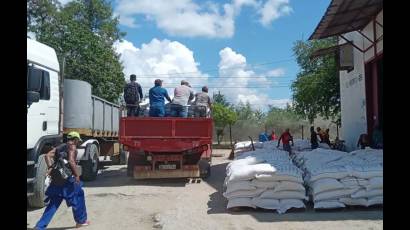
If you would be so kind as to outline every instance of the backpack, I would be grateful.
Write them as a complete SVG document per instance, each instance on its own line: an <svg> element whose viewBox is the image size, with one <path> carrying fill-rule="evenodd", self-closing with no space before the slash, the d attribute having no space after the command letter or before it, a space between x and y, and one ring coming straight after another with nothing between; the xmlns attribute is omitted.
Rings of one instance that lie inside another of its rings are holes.
<svg viewBox="0 0 410 230"><path fill-rule="evenodd" d="M139 86L138 83L133 83L131 82L126 85L124 89L124 99L127 104L134 104L139 101L138 86Z"/></svg>
<svg viewBox="0 0 410 230"><path fill-rule="evenodd" d="M68 162L60 152L56 152L55 156L54 157L54 161L51 167L52 168L50 174L52 183L56 185L57 185L61 186L65 184L68 178L72 176L72 172L68 164Z"/></svg>

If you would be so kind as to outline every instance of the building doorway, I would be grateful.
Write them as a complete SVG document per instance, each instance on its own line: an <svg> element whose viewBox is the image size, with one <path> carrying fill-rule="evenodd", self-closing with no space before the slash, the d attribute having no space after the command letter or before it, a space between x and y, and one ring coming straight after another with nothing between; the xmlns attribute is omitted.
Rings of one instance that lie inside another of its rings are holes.
<svg viewBox="0 0 410 230"><path fill-rule="evenodd" d="M374 127L378 124L381 130L383 130L383 53L371 61L365 64L365 76L366 98L367 122L367 130L370 137L373 132Z"/></svg>

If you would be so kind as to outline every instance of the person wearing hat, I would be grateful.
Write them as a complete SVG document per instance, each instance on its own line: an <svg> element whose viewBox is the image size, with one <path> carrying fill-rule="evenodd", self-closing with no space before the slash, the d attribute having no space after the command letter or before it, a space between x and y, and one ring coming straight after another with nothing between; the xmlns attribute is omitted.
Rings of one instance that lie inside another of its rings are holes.
<svg viewBox="0 0 410 230"><path fill-rule="evenodd" d="M45 161L49 169L47 174L51 176L51 182L45 193L47 197L46 202L49 202L42 216L35 226L35 229L46 229L56 211L64 199L66 202L67 206L72 207L72 211L77 228L89 225L90 223L87 218L87 215L85 203L84 192L82 188L82 183L80 180L80 176L77 170L76 160L77 154L77 147L81 141L82 141L78 132L70 132L67 136L67 141L64 143L54 148L45 155ZM51 163L52 158L54 163L58 161L68 162L68 168L71 172L71 176L62 180L57 178L57 174L53 172L55 165Z"/></svg>
<svg viewBox="0 0 410 230"><path fill-rule="evenodd" d="M149 113L150 117L164 117L165 115L165 98L170 102L172 101L171 100L165 88L162 88L162 80L158 79L157 78L154 82L155 86L149 90L149 94L150 108Z"/></svg>
<svg viewBox="0 0 410 230"><path fill-rule="evenodd" d="M174 97L172 101L171 108L171 116L174 117L182 117L186 118L188 115L188 103L194 99L194 93L190 86L188 82L182 79L181 84L181 85L175 88L174 93Z"/></svg>
<svg viewBox="0 0 410 230"><path fill-rule="evenodd" d="M125 85L124 90L124 101L126 102L127 114L128 117L133 116L138 116L139 114L140 109L139 104L140 102L143 98L143 94L141 85L136 82L136 75L131 73L130 78L130 82Z"/></svg>

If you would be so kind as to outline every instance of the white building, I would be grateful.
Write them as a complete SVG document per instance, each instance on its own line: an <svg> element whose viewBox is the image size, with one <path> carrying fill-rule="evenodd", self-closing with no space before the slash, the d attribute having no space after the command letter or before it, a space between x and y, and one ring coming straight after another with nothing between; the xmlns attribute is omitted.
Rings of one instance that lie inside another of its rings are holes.
<svg viewBox="0 0 410 230"><path fill-rule="evenodd" d="M341 139L344 140L348 151L355 149L360 134L367 133L371 136L373 129L378 123L383 130L383 20L383 0L332 0L326 12L310 39L320 39L338 35L339 45L319 52L322 53L336 52L339 58L340 76L341 112Z"/></svg>

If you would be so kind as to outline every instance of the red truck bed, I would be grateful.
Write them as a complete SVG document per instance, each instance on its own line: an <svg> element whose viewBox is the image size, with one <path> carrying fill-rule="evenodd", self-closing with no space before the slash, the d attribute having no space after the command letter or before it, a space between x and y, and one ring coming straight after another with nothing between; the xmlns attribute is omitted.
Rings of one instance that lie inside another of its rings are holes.
<svg viewBox="0 0 410 230"><path fill-rule="evenodd" d="M176 177L194 177L199 176L199 167L200 161L210 163L211 156L212 134L212 119L208 118L172 118L168 117L164 118L144 117L127 117L120 120L120 143L124 145L129 151L128 169L129 175L133 174L135 178L153 178Z"/></svg>

